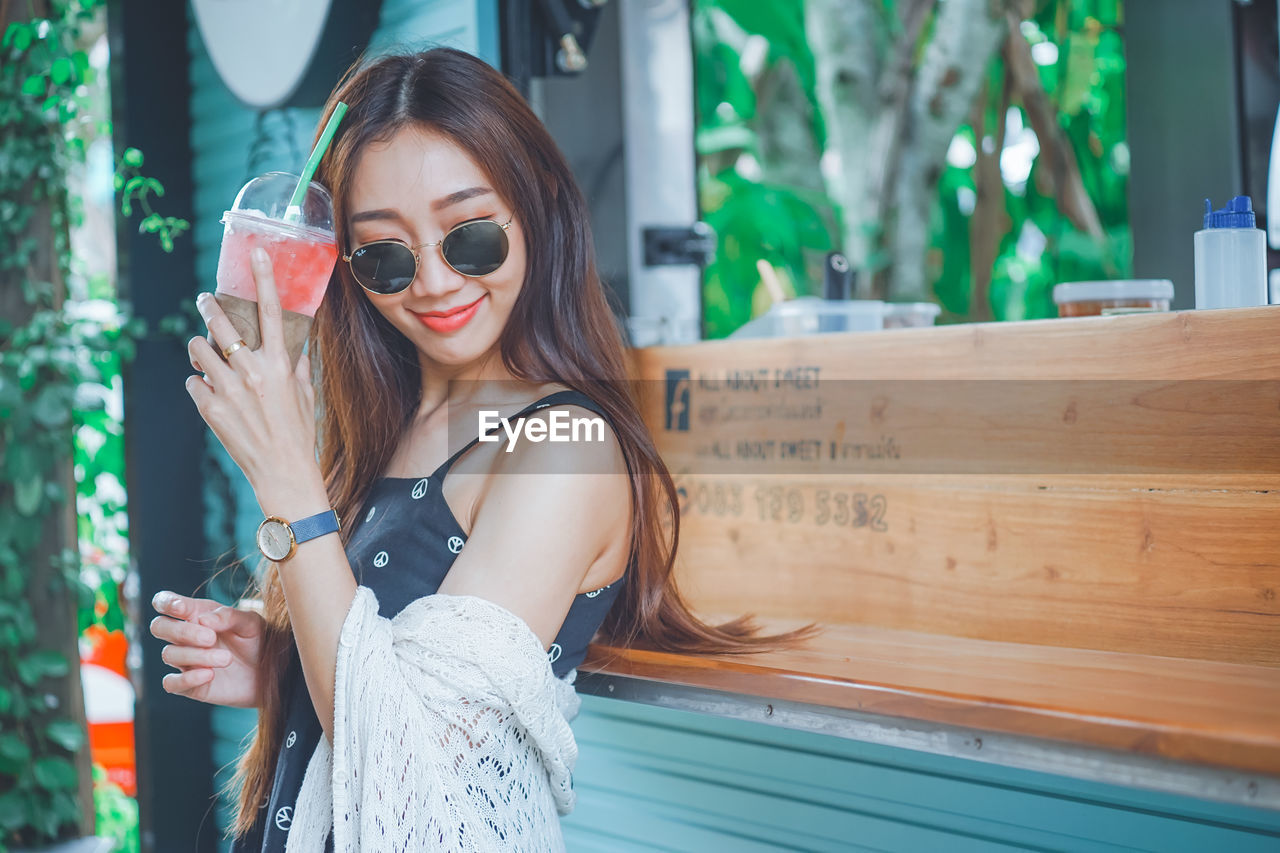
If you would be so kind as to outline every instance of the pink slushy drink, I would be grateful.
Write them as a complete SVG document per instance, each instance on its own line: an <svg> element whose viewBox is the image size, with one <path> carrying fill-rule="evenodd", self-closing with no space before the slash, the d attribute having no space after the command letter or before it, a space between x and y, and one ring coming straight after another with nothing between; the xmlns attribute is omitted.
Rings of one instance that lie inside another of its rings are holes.
<svg viewBox="0 0 1280 853"><path fill-rule="evenodd" d="M312 182L301 205L290 213L287 205L299 178L275 171L248 182L222 220L225 227L219 258L215 297L246 344L253 350L261 346L257 306L257 286L252 272L251 251L259 246L267 251L283 311L285 344L293 364L299 358L338 257L332 222L332 202L326 189Z"/></svg>

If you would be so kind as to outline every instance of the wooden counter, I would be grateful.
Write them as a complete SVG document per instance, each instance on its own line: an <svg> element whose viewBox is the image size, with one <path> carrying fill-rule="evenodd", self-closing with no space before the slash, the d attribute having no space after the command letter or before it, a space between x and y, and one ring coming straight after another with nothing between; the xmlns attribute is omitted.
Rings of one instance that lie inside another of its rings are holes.
<svg viewBox="0 0 1280 853"><path fill-rule="evenodd" d="M589 686L626 679L870 715L887 725L935 726L1170 763L1170 767L1249 774L1253 803L1280 809L1280 345L1280 307L944 327L636 350L633 358L649 425L682 494L682 531L676 578L683 595L709 621L755 612L771 629L821 622L824 634L800 649L758 655L701 657L593 646L581 669Z"/></svg>

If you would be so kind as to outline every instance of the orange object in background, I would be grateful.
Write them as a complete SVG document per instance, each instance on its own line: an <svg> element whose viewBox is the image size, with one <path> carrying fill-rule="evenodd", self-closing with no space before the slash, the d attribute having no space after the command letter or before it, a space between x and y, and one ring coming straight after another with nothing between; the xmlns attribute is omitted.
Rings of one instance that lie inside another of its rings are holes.
<svg viewBox="0 0 1280 853"><path fill-rule="evenodd" d="M1105 281L1071 282L1056 285L1053 290L1053 297L1058 309L1058 317L1073 317L1156 312L1169 311L1174 292L1173 284L1167 280L1111 280Z"/></svg>
<svg viewBox="0 0 1280 853"><path fill-rule="evenodd" d="M86 628L82 636L81 676L84 692L90 749L93 761L105 769L108 779L130 796L136 796L136 758L133 717L135 693L128 676L126 661L128 643L123 631L108 631L97 625Z"/></svg>

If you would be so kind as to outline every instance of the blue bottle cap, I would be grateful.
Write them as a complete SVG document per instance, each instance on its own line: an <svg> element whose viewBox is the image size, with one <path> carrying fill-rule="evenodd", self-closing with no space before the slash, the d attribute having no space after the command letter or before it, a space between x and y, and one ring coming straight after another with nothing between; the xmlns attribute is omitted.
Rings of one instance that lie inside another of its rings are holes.
<svg viewBox="0 0 1280 853"><path fill-rule="evenodd" d="M1252 208L1250 196L1242 195L1231 199L1224 209L1216 211L1212 210L1212 205L1209 199L1205 200L1204 228L1256 228L1255 214Z"/></svg>

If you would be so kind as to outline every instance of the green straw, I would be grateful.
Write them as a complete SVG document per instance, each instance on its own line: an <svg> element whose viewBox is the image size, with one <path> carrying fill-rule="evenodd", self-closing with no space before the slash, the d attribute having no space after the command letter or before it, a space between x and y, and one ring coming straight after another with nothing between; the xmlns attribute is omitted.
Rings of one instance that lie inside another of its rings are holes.
<svg viewBox="0 0 1280 853"><path fill-rule="evenodd" d="M321 135L311 153L305 165L299 181L291 198L284 217L284 221L295 223L300 221L302 216L301 206L311 179L333 138L340 122L348 108L347 104L338 101Z"/></svg>

